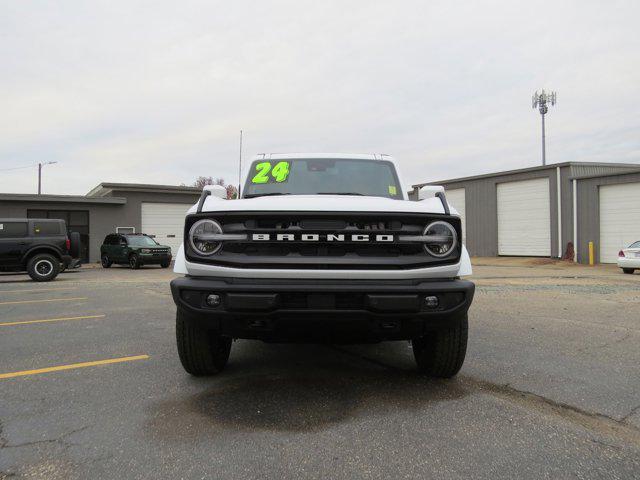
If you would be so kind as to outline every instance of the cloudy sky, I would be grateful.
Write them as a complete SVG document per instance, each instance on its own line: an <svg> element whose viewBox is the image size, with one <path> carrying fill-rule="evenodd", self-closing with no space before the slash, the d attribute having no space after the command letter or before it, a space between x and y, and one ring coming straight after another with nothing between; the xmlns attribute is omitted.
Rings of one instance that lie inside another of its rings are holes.
<svg viewBox="0 0 640 480"><path fill-rule="evenodd" d="M244 159L261 152L379 152L397 156L408 184L536 165L540 162L540 117L531 107L531 94L541 87L558 91L558 103L547 117L548 162L603 161L640 163L640 1L519 2L513 1L214 1L52 1L0 0L0 192L35 192L38 161L58 161L44 170L44 193L83 194L102 181L189 184L199 175L219 176L237 182L238 132L244 130Z"/></svg>

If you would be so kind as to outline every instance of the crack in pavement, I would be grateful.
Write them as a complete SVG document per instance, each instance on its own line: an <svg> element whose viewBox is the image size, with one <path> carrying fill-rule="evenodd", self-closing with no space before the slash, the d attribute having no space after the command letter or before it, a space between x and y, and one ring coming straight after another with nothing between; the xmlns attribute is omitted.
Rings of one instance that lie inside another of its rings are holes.
<svg viewBox="0 0 640 480"><path fill-rule="evenodd" d="M66 441L66 438L76 433L86 430L90 426L89 425L71 430L63 434L56 438L31 441L17 444L9 444L7 438L1 436L2 430L0 427L0 449L20 448L38 445L41 444L51 444L60 443L66 448L77 445L76 444Z"/></svg>
<svg viewBox="0 0 640 480"><path fill-rule="evenodd" d="M455 379L442 381L445 386L447 382L457 381L473 390L483 392L542 414L554 416L572 424L577 425L590 431L629 443L636 447L640 447L640 428L625 421L632 415L640 409L640 404L621 419L617 419L604 414L588 411L567 403L557 401L529 391L517 389L509 384L498 384L464 375L458 375ZM399 372L407 373L406 369L401 368L334 345L332 348L347 355L352 356L381 367Z"/></svg>
<svg viewBox="0 0 640 480"><path fill-rule="evenodd" d="M640 410L640 405L639 405L635 407L630 411L630 412L623 417L622 417L620 421L623 422L625 422L632 416Z"/></svg>

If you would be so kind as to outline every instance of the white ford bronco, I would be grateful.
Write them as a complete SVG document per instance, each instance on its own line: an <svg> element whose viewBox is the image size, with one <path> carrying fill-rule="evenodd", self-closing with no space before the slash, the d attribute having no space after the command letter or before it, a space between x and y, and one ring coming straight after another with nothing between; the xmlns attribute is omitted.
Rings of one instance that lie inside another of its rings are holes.
<svg viewBox="0 0 640 480"><path fill-rule="evenodd" d="M317 154L262 154L252 159L240 200L227 200L224 187L206 186L199 202L186 213L184 240L175 260L175 272L184 275L171 281L172 295L177 306L176 329L179 358L186 371L194 375L218 374L227 364L233 339L258 339L268 342L308 342L359 343L411 340L418 371L437 377L451 377L461 369L466 351L468 326L467 313L474 295L474 284L460 278L471 273L470 258L462 242L460 215L447 203L442 187L423 187L418 201L409 201L394 160L385 155Z"/></svg>

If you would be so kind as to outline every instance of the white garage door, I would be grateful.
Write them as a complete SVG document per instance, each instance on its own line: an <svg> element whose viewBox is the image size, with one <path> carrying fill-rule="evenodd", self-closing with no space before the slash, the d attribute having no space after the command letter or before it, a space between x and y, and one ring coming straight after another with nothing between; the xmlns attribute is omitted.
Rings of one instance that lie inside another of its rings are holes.
<svg viewBox="0 0 640 480"><path fill-rule="evenodd" d="M142 219L142 232L149 235L153 235L156 241L161 244L171 246L173 255L176 254L183 239L184 220L187 210L192 206L188 204L162 203L148 203L144 202L141 209Z"/></svg>
<svg viewBox="0 0 640 480"><path fill-rule="evenodd" d="M462 229L463 241L466 245L466 237L465 202L465 191L464 187L459 189L454 189L445 191L447 202L457 210L461 217Z"/></svg>
<svg viewBox="0 0 640 480"><path fill-rule="evenodd" d="M640 239L640 183L631 183L627 184L601 186L599 190L600 220L600 246L599 250L600 262L605 263L616 263L619 250Z"/></svg>
<svg viewBox="0 0 640 480"><path fill-rule="evenodd" d="M550 226L550 194L548 177L547 178L497 184L498 242L498 255L533 256L550 256L551 241Z"/></svg>

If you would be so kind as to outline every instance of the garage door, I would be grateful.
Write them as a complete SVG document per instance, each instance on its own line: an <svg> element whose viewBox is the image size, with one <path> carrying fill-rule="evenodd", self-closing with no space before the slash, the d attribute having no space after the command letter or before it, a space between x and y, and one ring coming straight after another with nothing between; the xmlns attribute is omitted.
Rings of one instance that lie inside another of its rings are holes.
<svg viewBox="0 0 640 480"><path fill-rule="evenodd" d="M550 256L551 241L550 226L550 194L548 177L547 178L497 184L498 241L498 255L531 256Z"/></svg>
<svg viewBox="0 0 640 480"><path fill-rule="evenodd" d="M462 229L463 241L466 245L466 231L465 208L465 189L463 188L458 189L446 190L446 196L447 202L457 210L461 217Z"/></svg>
<svg viewBox="0 0 640 480"><path fill-rule="evenodd" d="M599 255L601 263L615 263L620 249L627 246L636 241L640 240L640 183L601 186L599 189L600 205L600 242Z"/></svg>
<svg viewBox="0 0 640 480"><path fill-rule="evenodd" d="M142 203L142 232L149 235L153 235L156 241L161 244L170 246L174 255L176 254L183 239L183 232L185 215L187 211L191 206L190 204L160 203Z"/></svg>

